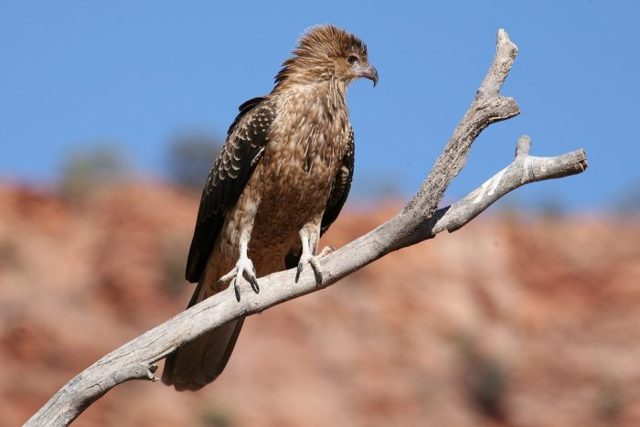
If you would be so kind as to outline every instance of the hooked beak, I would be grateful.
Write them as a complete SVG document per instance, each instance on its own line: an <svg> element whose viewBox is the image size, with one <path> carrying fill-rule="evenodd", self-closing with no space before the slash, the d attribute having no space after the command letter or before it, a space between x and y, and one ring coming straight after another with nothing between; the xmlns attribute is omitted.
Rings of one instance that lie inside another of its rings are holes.
<svg viewBox="0 0 640 427"><path fill-rule="evenodd" d="M378 73L375 67L371 65L367 64L367 65L362 67L357 73L358 77L363 77L369 79L373 82L373 86L375 87L377 85L378 81Z"/></svg>

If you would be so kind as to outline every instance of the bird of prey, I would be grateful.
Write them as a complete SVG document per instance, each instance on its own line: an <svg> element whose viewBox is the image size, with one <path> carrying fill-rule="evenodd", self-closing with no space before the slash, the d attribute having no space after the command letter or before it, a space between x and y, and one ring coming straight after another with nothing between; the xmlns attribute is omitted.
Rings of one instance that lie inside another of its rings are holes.
<svg viewBox="0 0 640 427"><path fill-rule="evenodd" d="M354 138L345 98L349 83L362 76L377 83L379 73L368 62L366 45L354 35L331 25L315 26L307 31L275 77L275 86L269 95L252 99L240 105L238 114L228 131L226 141L211 170L203 190L194 234L187 261L186 279L198 283L189 307L225 289L232 283L239 300L239 285L246 281L255 292L260 292L256 278L297 265L297 278L307 264L313 269L317 282L322 280L318 259L324 251L317 253L319 238L336 219L348 195L354 169ZM197 390L214 380L226 366L243 324L242 318L222 325L180 348L167 358L162 381L178 390Z"/></svg>

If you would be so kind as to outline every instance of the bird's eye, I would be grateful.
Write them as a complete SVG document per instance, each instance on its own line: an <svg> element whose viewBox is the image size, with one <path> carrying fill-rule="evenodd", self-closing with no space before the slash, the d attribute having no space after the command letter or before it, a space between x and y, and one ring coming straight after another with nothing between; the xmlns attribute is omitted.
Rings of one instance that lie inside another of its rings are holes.
<svg viewBox="0 0 640 427"><path fill-rule="evenodd" d="M347 62L351 65L352 65L357 62L358 62L359 58L355 55L349 55L347 58Z"/></svg>

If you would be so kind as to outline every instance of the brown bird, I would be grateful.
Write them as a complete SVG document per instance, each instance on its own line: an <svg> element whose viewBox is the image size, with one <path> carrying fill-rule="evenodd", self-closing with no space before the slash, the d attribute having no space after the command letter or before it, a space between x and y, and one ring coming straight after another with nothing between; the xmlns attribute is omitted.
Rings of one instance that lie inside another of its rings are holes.
<svg viewBox="0 0 640 427"><path fill-rule="evenodd" d="M226 141L210 172L203 191L194 234L187 262L186 279L198 284L189 304L191 306L225 289L231 281L239 300L239 286L244 278L258 294L258 277L297 266L297 277L308 263L313 270L317 281L321 283L322 275L317 259L325 252L316 253L320 237L336 219L346 200L352 180L354 161L354 136L345 99L348 85L361 76L378 83L378 72L368 62L366 45L355 36L332 25L312 27L302 38L275 78L275 87L268 96L251 99L240 106L238 115L229 128ZM225 368L240 332L244 317L222 325L177 350L167 358L162 380L178 390L197 390L214 380Z"/></svg>

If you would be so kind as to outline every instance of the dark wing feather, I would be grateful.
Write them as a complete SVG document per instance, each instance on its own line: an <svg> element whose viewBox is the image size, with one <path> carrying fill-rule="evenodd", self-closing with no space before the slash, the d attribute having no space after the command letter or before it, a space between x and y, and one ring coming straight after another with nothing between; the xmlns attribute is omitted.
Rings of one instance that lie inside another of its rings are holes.
<svg viewBox="0 0 640 427"><path fill-rule="evenodd" d="M350 129L349 138L346 152L341 160L341 164L335 176L321 223L321 235L323 235L337 218L345 203L349 193L352 181L354 169L354 160L355 150L353 129ZM292 268L297 266L301 256L300 248L290 251L285 257L284 263L286 268Z"/></svg>
<svg viewBox="0 0 640 427"><path fill-rule="evenodd" d="M186 279L191 282L198 282L202 275L216 239L223 225L226 212L235 205L257 164L268 141L269 128L275 117L275 110L267 98L259 97L248 101L239 106L240 111L228 130L227 139L210 172L203 191L194 233L187 261Z"/></svg>
<svg viewBox="0 0 640 427"><path fill-rule="evenodd" d="M321 235L325 233L338 216L345 203L349 193L352 181L354 169L354 158L355 150L353 129L350 130L349 138L346 151L342 159L341 166L338 170L334 180L321 223Z"/></svg>

